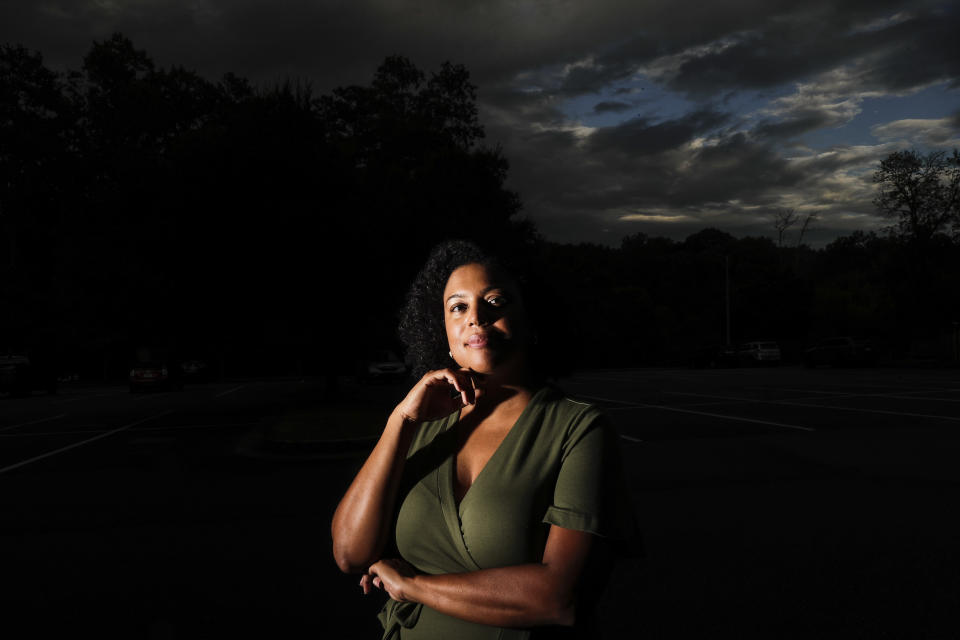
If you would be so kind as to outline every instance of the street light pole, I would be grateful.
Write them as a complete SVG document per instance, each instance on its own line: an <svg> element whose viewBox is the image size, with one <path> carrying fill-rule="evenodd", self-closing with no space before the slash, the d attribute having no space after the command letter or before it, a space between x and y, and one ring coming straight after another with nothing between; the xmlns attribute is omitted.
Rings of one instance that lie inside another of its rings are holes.
<svg viewBox="0 0 960 640"><path fill-rule="evenodd" d="M725 314L726 320L725 324L726 334L726 345L731 346L731 328L730 319L731 315L730 310L730 283L729 260L729 255L725 255Z"/></svg>

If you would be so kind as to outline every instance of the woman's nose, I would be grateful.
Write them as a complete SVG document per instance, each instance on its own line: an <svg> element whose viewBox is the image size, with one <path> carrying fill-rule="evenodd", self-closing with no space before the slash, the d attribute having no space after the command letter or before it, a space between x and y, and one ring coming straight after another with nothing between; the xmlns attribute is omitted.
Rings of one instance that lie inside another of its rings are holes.
<svg viewBox="0 0 960 640"><path fill-rule="evenodd" d="M468 322L470 326L482 326L488 324L490 321L490 313L481 305L474 305L472 314L468 318Z"/></svg>

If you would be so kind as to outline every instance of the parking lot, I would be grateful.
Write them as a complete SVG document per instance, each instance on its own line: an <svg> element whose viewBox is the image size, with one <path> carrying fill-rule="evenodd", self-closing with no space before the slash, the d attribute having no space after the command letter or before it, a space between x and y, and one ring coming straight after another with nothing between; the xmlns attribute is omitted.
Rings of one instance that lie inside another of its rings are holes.
<svg viewBox="0 0 960 640"><path fill-rule="evenodd" d="M618 577L634 595L633 609L645 611L647 637L677 638L702 636L802 638L953 637L960 603L960 524L953 504L960 475L956 462L960 453L960 378L955 371L786 369L650 370L584 373L566 382L568 389L603 404L620 428L632 487L647 540L647 557L632 573ZM620 608L616 597L609 599L612 618Z"/></svg>
<svg viewBox="0 0 960 640"><path fill-rule="evenodd" d="M960 519L956 514L960 445L960 372L951 370L780 368L650 369L582 372L560 383L570 393L603 406L620 430L627 474L646 545L646 557L621 563L601 607L607 636L662 638L955 638L960 600ZM342 637L377 637L376 600L361 598L352 577L339 575L329 556L328 517L364 453L360 449L328 453L317 447L325 426L319 423L308 447L278 451L263 446L262 434L280 419L318 403L319 381L243 381L133 397L116 387L65 388L60 395L0 400L0 500L3 548L19 550L7 565L16 593L8 602L43 631L88 628L126 637L207 637L227 632L304 638L343 625ZM344 401L388 406L403 386L344 386Z"/></svg>

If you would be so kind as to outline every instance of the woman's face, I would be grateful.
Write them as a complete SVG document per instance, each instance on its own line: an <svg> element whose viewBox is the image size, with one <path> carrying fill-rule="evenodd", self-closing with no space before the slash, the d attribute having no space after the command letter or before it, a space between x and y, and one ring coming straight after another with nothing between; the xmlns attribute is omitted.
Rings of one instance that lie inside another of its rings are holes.
<svg viewBox="0 0 960 640"><path fill-rule="evenodd" d="M526 337L525 314L516 286L508 276L479 264L466 264L454 270L449 277L443 295L445 325L451 355L458 365L481 374L490 374L506 365L518 364L525 352Z"/></svg>

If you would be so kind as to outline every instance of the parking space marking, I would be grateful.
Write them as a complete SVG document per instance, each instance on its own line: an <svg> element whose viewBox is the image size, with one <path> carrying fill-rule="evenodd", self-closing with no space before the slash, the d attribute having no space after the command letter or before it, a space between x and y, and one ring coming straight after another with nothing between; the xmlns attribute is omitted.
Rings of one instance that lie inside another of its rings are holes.
<svg viewBox="0 0 960 640"><path fill-rule="evenodd" d="M945 402L960 402L960 398L916 397L916 394L943 392L951 392L955 390L944 388L901 392L897 395L885 393L852 393L835 391L807 389L787 388L778 388L775 390L825 394L823 398L836 397L879 397L908 400L933 400ZM769 389L762 387L750 387L750 389ZM799 398L801 400L818 399L816 398Z"/></svg>
<svg viewBox="0 0 960 640"><path fill-rule="evenodd" d="M654 405L639 403L634 403L623 401L583 395L577 397L606 402L611 402L627 406L614 408L622 410L638 408L678 412L704 416L733 421L738 421L811 432L816 431L814 428L796 425L760 420L739 416L735 416L690 410L662 405Z"/></svg>
<svg viewBox="0 0 960 640"><path fill-rule="evenodd" d="M53 421L67 416L68 414L64 413L56 416L25 422L7 426L0 428L0 432L6 431L20 427L43 423Z"/></svg>
<svg viewBox="0 0 960 640"><path fill-rule="evenodd" d="M935 414L924 414L876 409L872 409L815 404L804 402L795 402L780 400L767 400L693 393L687 392L666 392L662 392L671 395L680 395L728 400L749 403L768 404L826 409L900 416L939 419L954 421L960 421L960 417Z"/></svg>
<svg viewBox="0 0 960 640"><path fill-rule="evenodd" d="M0 468L0 474L10 471L85 445L131 428L149 421L158 418L171 414L174 410L169 410L128 424L83 440L39 455L2 468Z"/></svg>
<svg viewBox="0 0 960 640"><path fill-rule="evenodd" d="M247 385L241 385L239 386L234 388L215 395L215 397L221 397L237 391L245 387Z"/></svg>

